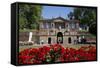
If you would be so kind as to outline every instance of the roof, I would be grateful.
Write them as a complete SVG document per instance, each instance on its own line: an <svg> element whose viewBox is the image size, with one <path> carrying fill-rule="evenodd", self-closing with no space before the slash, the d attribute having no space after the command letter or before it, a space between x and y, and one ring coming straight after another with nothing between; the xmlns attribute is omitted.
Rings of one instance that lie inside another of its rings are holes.
<svg viewBox="0 0 100 68"><path fill-rule="evenodd" d="M58 20L69 21L61 17L56 17L58 18L54 18L51 20Z"/></svg>
<svg viewBox="0 0 100 68"><path fill-rule="evenodd" d="M52 22L56 20L61 20L67 22L73 22L74 21L76 24L76 22L79 23L79 20L69 20L65 19L64 18L59 16L60 17L49 19L40 20L40 21L47 22Z"/></svg>
<svg viewBox="0 0 100 68"><path fill-rule="evenodd" d="M41 20L39 21L44 21L51 22L55 20L59 20L66 21L69 21L61 17L56 17L58 18L47 19Z"/></svg>
<svg viewBox="0 0 100 68"><path fill-rule="evenodd" d="M73 22L78 23L81 21L77 20L69 20L69 22Z"/></svg>

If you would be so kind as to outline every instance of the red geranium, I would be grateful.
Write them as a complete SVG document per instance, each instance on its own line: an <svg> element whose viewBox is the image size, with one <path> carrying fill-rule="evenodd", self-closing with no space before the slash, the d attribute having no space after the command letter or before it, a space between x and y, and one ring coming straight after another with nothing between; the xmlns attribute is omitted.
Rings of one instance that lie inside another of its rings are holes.
<svg viewBox="0 0 100 68"><path fill-rule="evenodd" d="M32 48L26 49L20 52L19 55L19 64L33 64L42 63L46 63L61 62L65 62L76 61L91 60L96 60L96 47L94 46L83 46L80 48L76 50L77 49L71 48L66 48L61 45L57 44L56 44L49 46L45 46L38 48Z"/></svg>

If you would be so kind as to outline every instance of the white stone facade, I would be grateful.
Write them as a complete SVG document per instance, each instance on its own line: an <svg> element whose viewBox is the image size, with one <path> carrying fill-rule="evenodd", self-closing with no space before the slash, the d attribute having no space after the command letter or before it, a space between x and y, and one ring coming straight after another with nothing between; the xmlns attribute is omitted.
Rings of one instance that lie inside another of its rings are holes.
<svg viewBox="0 0 100 68"><path fill-rule="evenodd" d="M40 37L39 35L40 40L40 44L42 40L44 44L48 44L48 39L50 36L51 40L51 44L53 44L57 43L57 33L60 32L63 34L63 45L64 45L68 44L66 45L75 44L76 43L78 34L77 33L78 29L79 31L79 21L77 20L71 20L69 21L64 19L60 17L56 18L47 20L42 20L40 23L40 28L39 32L41 33L39 33ZM71 43L68 42L70 41ZM70 37L70 40L69 39Z"/></svg>

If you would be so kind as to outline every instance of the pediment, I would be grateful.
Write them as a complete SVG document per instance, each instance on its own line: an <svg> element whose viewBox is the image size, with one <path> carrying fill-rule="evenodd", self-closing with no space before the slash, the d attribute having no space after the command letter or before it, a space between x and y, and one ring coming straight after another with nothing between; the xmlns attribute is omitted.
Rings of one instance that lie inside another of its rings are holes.
<svg viewBox="0 0 100 68"><path fill-rule="evenodd" d="M54 22L64 22L64 20L58 19L54 20L52 21Z"/></svg>
<svg viewBox="0 0 100 68"><path fill-rule="evenodd" d="M54 17L53 22L65 22L66 20L64 18L60 17L56 18L55 19Z"/></svg>

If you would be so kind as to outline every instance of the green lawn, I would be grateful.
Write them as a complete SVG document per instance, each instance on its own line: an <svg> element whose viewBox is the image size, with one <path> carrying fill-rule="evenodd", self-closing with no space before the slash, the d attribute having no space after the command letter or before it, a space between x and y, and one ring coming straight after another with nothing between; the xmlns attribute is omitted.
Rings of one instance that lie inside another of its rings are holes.
<svg viewBox="0 0 100 68"><path fill-rule="evenodd" d="M43 46L41 45L28 45L26 46L19 46L19 52L25 50L23 49L32 48L38 48ZM89 46L89 44L80 44L76 45L61 45L65 47L78 49L83 46ZM91 44L92 46L96 46L97 45Z"/></svg>
<svg viewBox="0 0 100 68"><path fill-rule="evenodd" d="M35 29L19 29L19 32L31 32Z"/></svg>

